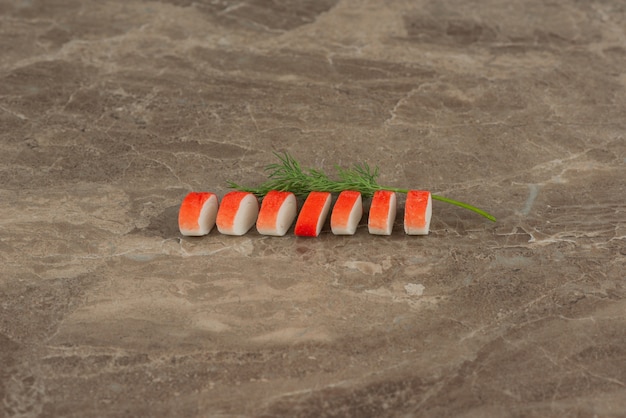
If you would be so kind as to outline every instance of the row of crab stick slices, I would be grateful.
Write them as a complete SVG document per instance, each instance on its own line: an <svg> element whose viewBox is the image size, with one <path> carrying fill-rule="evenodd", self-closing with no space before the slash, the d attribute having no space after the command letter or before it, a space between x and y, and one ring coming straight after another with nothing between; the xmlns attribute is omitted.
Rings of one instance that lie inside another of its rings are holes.
<svg viewBox="0 0 626 418"><path fill-rule="evenodd" d="M257 231L262 235L281 236L285 235L297 217L294 232L296 236L315 237L319 235L331 209L331 192L314 191L309 194L298 215L296 198L293 193L285 191L271 191L264 197L260 209L257 197L251 193L240 191L226 193L220 204L216 195L209 192L191 192L184 199L180 208L178 221L181 234L185 236L206 236L216 224L218 230L221 234L240 236L246 233L256 224ZM340 193L333 207L330 221L332 233L336 235L354 235L364 213L361 192L347 190ZM428 235L432 212L432 199L429 191L410 190L407 194L404 217L404 230L407 235ZM371 235L391 235L396 214L397 201L395 192L382 190L376 192L372 198L368 218L368 230Z"/></svg>

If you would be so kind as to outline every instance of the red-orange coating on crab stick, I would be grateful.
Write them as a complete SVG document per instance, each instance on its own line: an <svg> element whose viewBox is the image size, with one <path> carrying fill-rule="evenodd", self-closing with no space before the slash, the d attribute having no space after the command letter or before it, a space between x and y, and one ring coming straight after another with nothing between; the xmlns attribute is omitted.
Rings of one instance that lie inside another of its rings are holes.
<svg viewBox="0 0 626 418"><path fill-rule="evenodd" d="M395 192L384 190L379 190L375 192L371 202L368 221L368 229L370 234L379 235L391 235L396 215L397 205L397 201Z"/></svg>
<svg viewBox="0 0 626 418"><path fill-rule="evenodd" d="M255 224L259 210L258 200L254 194L248 192L234 191L226 194L222 199L217 215L216 221L219 232L223 234L240 236L245 234Z"/></svg>
<svg viewBox="0 0 626 418"><path fill-rule="evenodd" d="M407 194L406 204L405 202L404 227L406 234L413 235L428 235L432 212L432 200L431 193L428 191L410 190Z"/></svg>
<svg viewBox="0 0 626 418"><path fill-rule="evenodd" d="M340 193L333 208L331 216L331 229L334 235L354 235L356 231L358 224L361 219L363 214L363 210L361 193L357 191L345 190Z"/></svg>
<svg viewBox="0 0 626 418"><path fill-rule="evenodd" d="M292 224L297 214L297 202L295 196L292 192L280 191L272 190L264 196L258 218L256 224L257 231L263 235L284 236Z"/></svg>
<svg viewBox="0 0 626 418"><path fill-rule="evenodd" d="M179 211L178 221L180 233L185 236L200 236L207 235L215 225L217 210L218 212L218 198L214 193L206 192L191 192L186 195L181 204Z"/></svg>
<svg viewBox="0 0 626 418"><path fill-rule="evenodd" d="M329 211L331 202L331 193L327 192L312 191L309 194L303 205L297 220L295 228L295 235L306 237L317 237L320 233Z"/></svg>

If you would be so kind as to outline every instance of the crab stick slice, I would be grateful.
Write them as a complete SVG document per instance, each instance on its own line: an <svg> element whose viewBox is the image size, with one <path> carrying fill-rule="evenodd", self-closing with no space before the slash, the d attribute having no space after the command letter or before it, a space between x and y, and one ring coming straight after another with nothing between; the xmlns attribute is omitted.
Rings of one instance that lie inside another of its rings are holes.
<svg viewBox="0 0 626 418"><path fill-rule="evenodd" d="M331 203L331 193L325 192L312 191L309 194L302 207L295 226L295 235L300 236L313 237L317 237L319 234L327 217Z"/></svg>
<svg viewBox="0 0 626 418"><path fill-rule="evenodd" d="M218 198L214 193L204 192L189 192L182 202L179 211L178 221L180 233L185 236L203 236L208 234L215 225L216 217L218 210Z"/></svg>
<svg viewBox="0 0 626 418"><path fill-rule="evenodd" d="M273 190L267 193L263 199L256 225L258 232L263 235L284 236L292 224L297 214L297 202L294 194L290 192Z"/></svg>
<svg viewBox="0 0 626 418"><path fill-rule="evenodd" d="M245 234L255 224L259 210L258 200L254 194L248 192L238 191L234 191L226 194L222 199L217 215L216 221L219 232L223 234L240 236Z"/></svg>
<svg viewBox="0 0 626 418"><path fill-rule="evenodd" d="M395 192L384 190L380 190L375 192L371 202L368 221L368 229L370 234L379 235L391 235L396 215L397 201Z"/></svg>
<svg viewBox="0 0 626 418"><path fill-rule="evenodd" d="M413 235L428 235L432 212L432 202L431 193L428 191L410 190L407 194L404 217L404 227L406 234Z"/></svg>
<svg viewBox="0 0 626 418"><path fill-rule="evenodd" d="M362 217L363 213L363 209L361 193L357 191L345 190L340 193L333 208L331 216L331 229L334 235L354 235L356 231L358 224Z"/></svg>

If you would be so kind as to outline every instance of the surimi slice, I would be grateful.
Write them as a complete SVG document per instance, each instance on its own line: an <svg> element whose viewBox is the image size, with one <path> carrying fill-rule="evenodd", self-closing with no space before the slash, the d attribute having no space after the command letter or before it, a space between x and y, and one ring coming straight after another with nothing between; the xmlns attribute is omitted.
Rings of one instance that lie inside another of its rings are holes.
<svg viewBox="0 0 626 418"><path fill-rule="evenodd" d="M358 224L362 217L363 213L363 209L361 193L357 191L346 190L341 192L338 197L333 208L331 216L331 229L334 235L354 235L356 231Z"/></svg>
<svg viewBox="0 0 626 418"><path fill-rule="evenodd" d="M406 234L413 235L428 235L432 212L432 200L431 193L427 191L410 190L407 194L405 206L404 223L404 227Z"/></svg>
<svg viewBox="0 0 626 418"><path fill-rule="evenodd" d="M278 191L273 190L267 193L263 199L256 225L258 232L263 235L284 236L296 217L297 213L297 202L294 194L290 192Z"/></svg>
<svg viewBox="0 0 626 418"><path fill-rule="evenodd" d="M214 193L206 192L191 192L186 195L181 204L179 211L178 221L180 233L185 236L200 236L207 235L215 225L216 217L218 210L218 198Z"/></svg>
<svg viewBox="0 0 626 418"><path fill-rule="evenodd" d="M223 234L240 236L245 234L255 224L259 210L258 200L254 194L248 192L238 191L234 191L226 194L222 199L217 215L216 221L219 232Z"/></svg>
<svg viewBox="0 0 626 418"><path fill-rule="evenodd" d="M384 190L380 190L375 192L371 202L368 221L368 229L370 234L379 235L391 235L396 215L397 201L395 192Z"/></svg>
<svg viewBox="0 0 626 418"><path fill-rule="evenodd" d="M295 235L299 236L316 237L318 236L328 215L331 203L331 193L325 192L312 191L309 194L303 205L297 220L295 228Z"/></svg>

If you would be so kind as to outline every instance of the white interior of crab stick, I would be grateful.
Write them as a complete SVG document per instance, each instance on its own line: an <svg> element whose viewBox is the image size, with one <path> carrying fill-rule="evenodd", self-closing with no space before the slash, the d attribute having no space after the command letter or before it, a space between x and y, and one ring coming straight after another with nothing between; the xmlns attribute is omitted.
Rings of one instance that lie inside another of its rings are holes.
<svg viewBox="0 0 626 418"><path fill-rule="evenodd" d="M218 211L216 221L219 232L226 235L233 235L237 236L244 235L255 224L259 210L258 200L254 194L246 192L234 191L226 194L223 198Z"/></svg>
<svg viewBox="0 0 626 418"><path fill-rule="evenodd" d="M263 235L280 236L284 236L292 224L297 214L297 202L294 194L290 192L276 191L270 191L264 197L256 224L257 231Z"/></svg>
<svg viewBox="0 0 626 418"><path fill-rule="evenodd" d="M309 193L303 205L297 220L294 232L297 236L317 237L320 233L329 211L331 203L331 193L325 192L318 192L314 191Z"/></svg>
<svg viewBox="0 0 626 418"><path fill-rule="evenodd" d="M407 193L407 197L405 206L404 227L406 234L413 235L428 235L432 214L432 200L431 193L427 191L412 190Z"/></svg>
<svg viewBox="0 0 626 418"><path fill-rule="evenodd" d="M207 192L190 192L183 200L180 207L178 220L180 233L185 236L201 236L206 235L211 231L215 224L218 207L218 200L215 194Z"/></svg>
<svg viewBox="0 0 626 418"><path fill-rule="evenodd" d="M397 201L395 192L384 190L380 190L375 192L371 202L368 220L368 229L370 234L379 235L391 235L396 215L397 205Z"/></svg>
<svg viewBox="0 0 626 418"><path fill-rule="evenodd" d="M333 208L331 216L331 229L334 235L354 235L356 231L358 224L362 217L363 213L363 209L361 192L347 190L340 193Z"/></svg>

